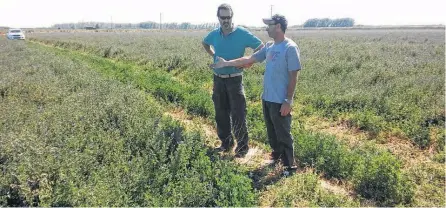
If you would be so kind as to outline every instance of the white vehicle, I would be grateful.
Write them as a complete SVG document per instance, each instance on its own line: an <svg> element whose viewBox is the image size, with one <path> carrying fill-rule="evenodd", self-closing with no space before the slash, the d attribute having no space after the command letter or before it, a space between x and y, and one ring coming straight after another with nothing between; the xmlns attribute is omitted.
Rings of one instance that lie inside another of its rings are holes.
<svg viewBox="0 0 446 208"><path fill-rule="evenodd" d="M15 40L13 39L25 40L25 36L22 30L20 29L9 29L7 34L6 35L8 39Z"/></svg>

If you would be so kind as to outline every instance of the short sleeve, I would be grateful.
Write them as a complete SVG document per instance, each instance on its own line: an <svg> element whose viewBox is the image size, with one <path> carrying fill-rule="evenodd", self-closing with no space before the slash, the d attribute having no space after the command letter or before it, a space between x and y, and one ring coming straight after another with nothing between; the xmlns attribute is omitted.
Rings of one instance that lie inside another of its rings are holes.
<svg viewBox="0 0 446 208"><path fill-rule="evenodd" d="M213 45L212 43L214 42L212 41L213 37L214 31L213 31L209 33L203 40L204 43L208 45Z"/></svg>
<svg viewBox="0 0 446 208"><path fill-rule="evenodd" d="M296 71L301 70L300 55L299 50L297 46L290 46L287 50L286 54L287 66L288 71Z"/></svg>
<svg viewBox="0 0 446 208"><path fill-rule="evenodd" d="M262 41L260 39L250 32L246 30L246 34L245 39L246 39L247 47L250 47L251 49L255 49L261 45L262 43Z"/></svg>
<svg viewBox="0 0 446 208"><path fill-rule="evenodd" d="M258 62L263 62L266 58L266 48L268 47L264 46L263 48L252 55L256 60Z"/></svg>

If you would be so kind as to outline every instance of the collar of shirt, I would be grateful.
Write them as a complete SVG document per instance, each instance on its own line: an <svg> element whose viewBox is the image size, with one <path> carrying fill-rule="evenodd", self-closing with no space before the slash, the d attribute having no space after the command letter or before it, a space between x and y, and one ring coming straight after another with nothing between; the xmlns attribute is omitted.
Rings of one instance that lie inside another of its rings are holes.
<svg viewBox="0 0 446 208"><path fill-rule="evenodd" d="M237 27L237 24L236 26L233 22L232 25L232 31L227 35L229 35L235 31ZM219 31L221 36L224 36L221 26L220 27Z"/></svg>

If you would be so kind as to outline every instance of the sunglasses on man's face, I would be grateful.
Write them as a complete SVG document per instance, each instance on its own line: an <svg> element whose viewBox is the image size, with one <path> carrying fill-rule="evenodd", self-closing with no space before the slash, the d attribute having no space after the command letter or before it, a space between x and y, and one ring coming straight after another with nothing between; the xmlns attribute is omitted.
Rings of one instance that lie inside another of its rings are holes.
<svg viewBox="0 0 446 208"><path fill-rule="evenodd" d="M274 28L277 24L278 23L274 24L268 24L267 26L270 28Z"/></svg>
<svg viewBox="0 0 446 208"><path fill-rule="evenodd" d="M224 20L228 20L232 18L232 16L219 16L220 19Z"/></svg>

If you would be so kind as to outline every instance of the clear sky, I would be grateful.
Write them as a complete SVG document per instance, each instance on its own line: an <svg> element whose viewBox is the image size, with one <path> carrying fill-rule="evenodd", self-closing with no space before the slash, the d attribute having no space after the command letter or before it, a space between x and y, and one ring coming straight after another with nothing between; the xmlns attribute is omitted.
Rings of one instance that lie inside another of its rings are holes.
<svg viewBox="0 0 446 208"><path fill-rule="evenodd" d="M0 0L0 26L19 27L48 27L54 24L59 23L96 21L101 22L137 23L145 21L159 21L162 12L162 22L190 22L194 24L208 22L217 22L216 11L219 4L228 3L232 6L235 14L234 23L252 26L262 26L261 18L270 16L271 4L274 13L279 13L286 16L290 25L297 25L302 24L309 18L335 18L350 17L356 20L356 24L369 25L410 25L433 24L445 24L446 5L445 0L424 0L420 1L404 0L294 0L277 0L273 1L259 0L228 0L224 1L216 0L124 0L120 1L104 0Z"/></svg>

